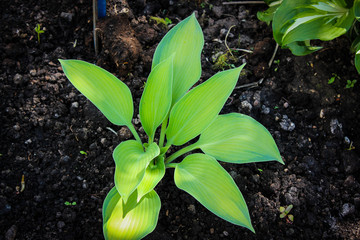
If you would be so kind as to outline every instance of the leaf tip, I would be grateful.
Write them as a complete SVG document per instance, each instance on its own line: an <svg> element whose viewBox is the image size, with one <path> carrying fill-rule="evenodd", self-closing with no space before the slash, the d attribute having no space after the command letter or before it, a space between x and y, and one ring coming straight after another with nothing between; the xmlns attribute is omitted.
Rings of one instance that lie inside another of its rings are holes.
<svg viewBox="0 0 360 240"><path fill-rule="evenodd" d="M255 234L256 234L255 230L251 224L249 225L251 226L246 227Z"/></svg>

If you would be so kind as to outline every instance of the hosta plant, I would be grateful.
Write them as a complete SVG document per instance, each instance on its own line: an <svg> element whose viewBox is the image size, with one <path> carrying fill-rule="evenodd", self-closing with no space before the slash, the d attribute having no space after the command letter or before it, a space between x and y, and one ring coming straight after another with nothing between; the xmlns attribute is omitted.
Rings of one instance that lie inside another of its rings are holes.
<svg viewBox="0 0 360 240"><path fill-rule="evenodd" d="M355 55L355 67L360 74L360 29L359 25L360 17L360 0L269 0L264 0L270 6L265 12L258 12L258 18L263 21L267 22L269 25L272 20L273 36L277 43L284 48L289 48L294 55L302 56L316 51L322 48L321 46L312 46L309 41L318 39L324 41L328 41L336 38L346 33L352 42L351 50Z"/></svg>
<svg viewBox="0 0 360 240"><path fill-rule="evenodd" d="M135 139L122 142L114 149L113 156L116 165L114 179L115 185L108 194L103 203L103 230L105 239L140 239L153 231L156 226L161 205L160 199L154 189L163 177L167 168L174 168L174 180L177 187L191 195L214 214L234 224L245 227L254 232L245 200L233 179L218 161L233 163L261 162L274 160L283 163L276 144L269 132L259 123L250 117L237 113L218 115L235 86L243 66L216 74L206 81L191 89L201 76L201 53L204 42L201 28L194 14L178 24L166 34L155 51L151 71L147 80L139 105L139 115L147 139L141 139L132 123L134 105L129 88L112 74L97 66L78 60L60 60L64 72L73 85L91 101L114 125L126 125L133 134ZM196 149L196 151L182 159L179 157ZM172 151L173 146L181 146L178 151Z"/></svg>

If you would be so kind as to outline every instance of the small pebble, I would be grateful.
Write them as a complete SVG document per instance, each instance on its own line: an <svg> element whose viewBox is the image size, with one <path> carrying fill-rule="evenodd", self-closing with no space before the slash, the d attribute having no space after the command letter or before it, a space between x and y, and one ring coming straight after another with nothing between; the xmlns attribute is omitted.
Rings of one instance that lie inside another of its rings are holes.
<svg viewBox="0 0 360 240"><path fill-rule="evenodd" d="M72 108L78 108L79 107L79 103L77 102L73 102L71 105Z"/></svg>
<svg viewBox="0 0 360 240"><path fill-rule="evenodd" d="M330 123L330 130L332 134L336 134L336 132L340 132L341 134L342 130L342 124L337 120L339 119L332 119Z"/></svg>
<svg viewBox="0 0 360 240"><path fill-rule="evenodd" d="M74 14L72 13L61 12L60 17L63 18L69 22L71 22L73 18Z"/></svg>
<svg viewBox="0 0 360 240"><path fill-rule="evenodd" d="M13 80L16 85L18 85L22 83L23 82L22 79L23 79L22 75L21 75L17 73L14 77Z"/></svg>
<svg viewBox="0 0 360 240"><path fill-rule="evenodd" d="M13 126L13 128L15 131L19 131L20 130L20 126L17 124Z"/></svg>
<svg viewBox="0 0 360 240"><path fill-rule="evenodd" d="M60 221L57 223L57 227L60 229L62 229L65 225L66 224L62 221Z"/></svg>
<svg viewBox="0 0 360 240"><path fill-rule="evenodd" d="M196 213L195 205L191 204L190 204L188 208L188 210L194 214Z"/></svg>
<svg viewBox="0 0 360 240"><path fill-rule="evenodd" d="M245 110L251 111L252 109L252 105L246 100L241 102L241 108L243 109L247 109Z"/></svg>
<svg viewBox="0 0 360 240"><path fill-rule="evenodd" d="M342 206L341 215L344 217L351 215L354 213L355 213L355 206L353 204L349 203L346 203Z"/></svg>
<svg viewBox="0 0 360 240"><path fill-rule="evenodd" d="M5 235L5 240L14 240L16 236L17 232L17 227L16 225L12 225L8 230Z"/></svg>
<svg viewBox="0 0 360 240"><path fill-rule="evenodd" d="M225 236L229 236L229 233L227 231L223 231L223 235Z"/></svg>
<svg viewBox="0 0 360 240"><path fill-rule="evenodd" d="M36 71L37 70L33 69L31 70L30 71L30 75L32 76L36 76Z"/></svg>
<svg viewBox="0 0 360 240"><path fill-rule="evenodd" d="M89 188L88 187L88 185L86 181L87 180L83 180L82 188L85 189Z"/></svg>
<svg viewBox="0 0 360 240"><path fill-rule="evenodd" d="M280 126L283 130L288 131L293 131L295 128L295 124L289 119L287 115L283 115L283 117L280 123Z"/></svg>

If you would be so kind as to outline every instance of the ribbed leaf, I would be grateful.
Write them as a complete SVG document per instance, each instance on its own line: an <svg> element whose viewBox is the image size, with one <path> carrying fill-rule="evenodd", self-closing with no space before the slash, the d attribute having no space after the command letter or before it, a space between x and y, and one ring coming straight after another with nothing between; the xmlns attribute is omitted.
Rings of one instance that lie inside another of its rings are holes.
<svg viewBox="0 0 360 240"><path fill-rule="evenodd" d="M354 12L347 8L345 1L332 1L318 0L320 1L302 0L297 1L289 0L284 0L275 13L272 26L273 26L274 39L282 46L290 44L294 42L300 42L314 39L318 39L326 41L331 40L345 33L351 26L354 19Z"/></svg>
<svg viewBox="0 0 360 240"><path fill-rule="evenodd" d="M173 69L173 55L167 59L155 66L152 70L148 78L140 103L139 109L140 115L140 119L143 127L145 131L151 140L153 140L156 129L163 121L167 115L171 107L172 95Z"/></svg>
<svg viewBox="0 0 360 240"><path fill-rule="evenodd" d="M244 65L234 69L232 69L218 73L205 82L196 87L189 92L175 104L170 113L169 125L166 134L168 144L181 145L194 138L200 134L216 117L220 111L236 85L239 75Z"/></svg>
<svg viewBox="0 0 360 240"><path fill-rule="evenodd" d="M123 82L107 71L95 65L79 60L59 60L65 74L72 84L94 104L106 117L111 123L118 125L131 125L131 121L133 116L133 102L130 90Z"/></svg>
<svg viewBox="0 0 360 240"><path fill-rule="evenodd" d="M156 186L164 176L165 174L165 168L164 159L163 157L159 157L150 162L150 163L146 169L145 174L140 184L138 185L137 190L138 194L137 201L138 201L145 195L156 187Z"/></svg>
<svg viewBox="0 0 360 240"><path fill-rule="evenodd" d="M177 187L187 192L213 213L222 218L234 224L242 226L247 228L254 232L251 222L246 203L240 191L232 178L213 157L203 154L198 153L187 156L180 164L176 164L174 176L175 183Z"/></svg>
<svg viewBox="0 0 360 240"><path fill-rule="evenodd" d="M159 155L160 151L159 147L154 143L150 144L145 153L142 145L138 142L133 140L130 140L123 142L117 146L113 153L113 156L116 166L114 179L116 188L117 190L124 200L126 202L128 198L134 191L140 183L144 176L146 168L150 161Z"/></svg>
<svg viewBox="0 0 360 240"><path fill-rule="evenodd" d="M157 225L158 217L161 206L161 202L159 197L155 191L153 190L143 197L139 203L136 202L137 197L136 190L131 196L126 204L124 204L122 199L115 187L108 193L103 205L103 229L105 240L126 240L141 239L153 231Z"/></svg>
<svg viewBox="0 0 360 240"><path fill-rule="evenodd" d="M241 163L260 162L277 160L279 162L283 164L283 161L275 142L268 130L258 122L249 116L237 113L232 113L224 115L219 115L216 119L200 136L199 141L195 144L205 153L221 161L235 163Z"/></svg>
<svg viewBox="0 0 360 240"><path fill-rule="evenodd" d="M193 13L192 15L180 22L166 34L159 44L154 54L152 65L152 69L161 62L169 57L176 52L174 59L174 70L172 98L172 104L182 97L191 86L199 80L201 73L201 52L204 44L204 40L202 30Z"/></svg>

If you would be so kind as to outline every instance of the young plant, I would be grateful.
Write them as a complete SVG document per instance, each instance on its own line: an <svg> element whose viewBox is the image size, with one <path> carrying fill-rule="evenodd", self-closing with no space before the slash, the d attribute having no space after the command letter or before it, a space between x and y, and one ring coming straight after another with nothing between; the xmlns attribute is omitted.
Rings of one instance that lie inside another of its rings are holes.
<svg viewBox="0 0 360 240"><path fill-rule="evenodd" d="M67 206L75 206L77 203L75 201L73 202L66 201L64 204Z"/></svg>
<svg viewBox="0 0 360 240"><path fill-rule="evenodd" d="M347 83L345 87L345 88L349 89L347 88L353 88L355 84L357 81L358 80L347 80Z"/></svg>
<svg viewBox="0 0 360 240"><path fill-rule="evenodd" d="M134 113L132 96L128 87L113 75L101 68L79 60L59 60L66 75L73 85L89 99L113 124L127 126L136 139L122 142L114 149L113 156L116 165L114 180L115 184L106 197L103 206L103 230L105 239L140 239L155 230L161 205L160 199L154 189L163 177L167 168L175 168L174 179L176 186L190 194L214 214L234 224L245 227L254 232L246 203L240 191L232 178L218 161L241 164L245 163L271 161L283 162L274 140L265 128L251 117L237 113L218 115L234 88L244 65L237 68L219 72L206 81L191 89L201 76L201 53L204 43L201 27L193 14L172 28L161 41L154 54L151 72L147 80L139 105L139 113L142 126L147 136L148 143L143 143L131 121ZM168 151L174 146L182 146L181 149L168 156ZM179 160L182 155L198 149L204 153L192 153ZM197 141L193 141L188 145L184 145L197 137ZM156 133L161 124L159 137Z"/></svg>
<svg viewBox="0 0 360 240"><path fill-rule="evenodd" d="M294 216L291 214L289 214L293 207L293 205L290 205L286 207L286 208L282 206L279 208L280 214L280 218L285 218L287 223L291 223L292 224L294 220Z"/></svg>
<svg viewBox="0 0 360 240"><path fill-rule="evenodd" d="M332 72L332 77L328 80L328 84L330 84L334 83L336 79L340 79L340 78L337 74L333 73Z"/></svg>
<svg viewBox="0 0 360 240"><path fill-rule="evenodd" d="M320 46L312 46L309 41L317 39L324 41L328 41L347 33L353 43L350 50L355 54L355 67L360 74L360 33L359 29L360 13L360 0L332 0L328 1L322 0L300 0L296 1L292 0L264 0L270 6L266 11L257 13L259 19L268 23L272 22L273 36L277 43L284 48L289 48L294 55L300 56L309 54L323 48Z"/></svg>
<svg viewBox="0 0 360 240"><path fill-rule="evenodd" d="M45 30L43 29L45 28L41 29L40 24L37 24L35 28L34 29L37 34L38 43L40 43L40 34L44 33Z"/></svg>
<svg viewBox="0 0 360 240"><path fill-rule="evenodd" d="M165 27L165 29L168 29L168 25L172 24L172 21L168 18L167 17L165 18L158 17L152 16L150 16L150 19L156 22L157 25L161 24L161 25Z"/></svg>

